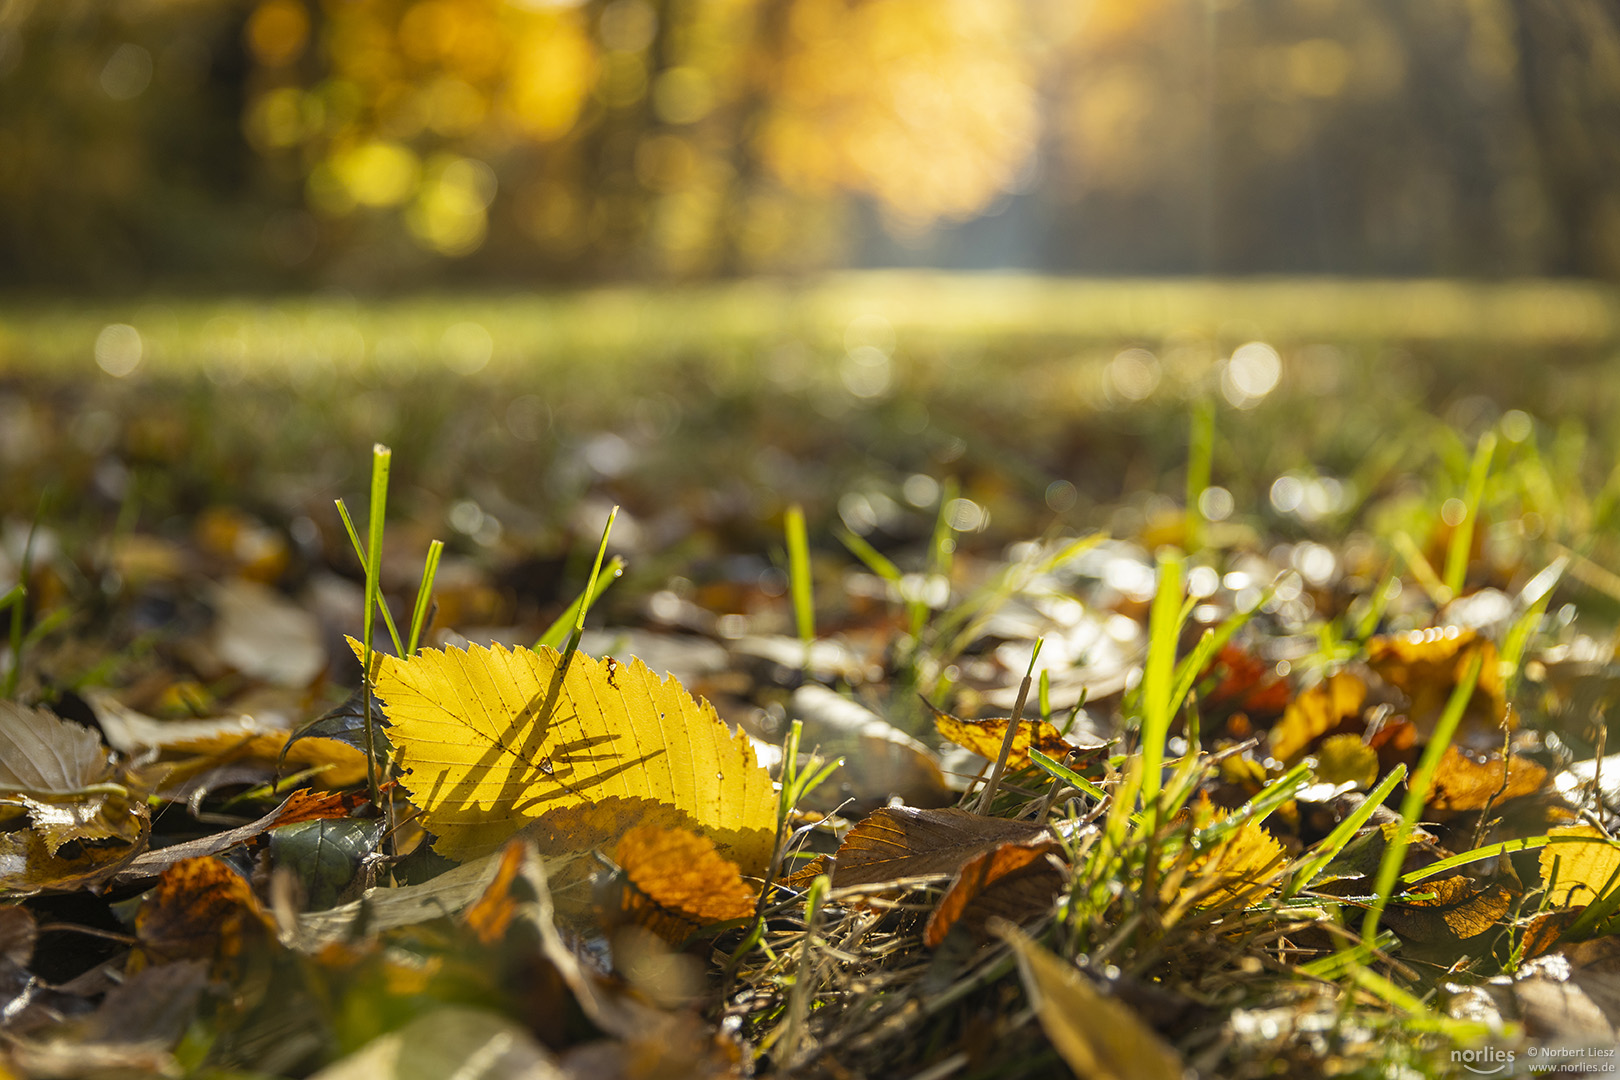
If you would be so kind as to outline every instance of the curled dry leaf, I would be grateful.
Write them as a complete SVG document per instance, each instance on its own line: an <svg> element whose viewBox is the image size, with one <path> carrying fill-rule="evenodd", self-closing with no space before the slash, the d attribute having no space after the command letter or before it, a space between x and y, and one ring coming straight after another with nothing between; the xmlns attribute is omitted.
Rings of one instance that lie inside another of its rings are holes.
<svg viewBox="0 0 1620 1080"><path fill-rule="evenodd" d="M1340 671L1299 694L1288 706L1283 716L1271 730L1269 738L1273 756L1290 765L1296 762L1317 739L1338 729L1347 721L1358 719L1367 694L1366 683L1354 674Z"/></svg>
<svg viewBox="0 0 1620 1080"><path fill-rule="evenodd" d="M391 724L390 734L405 769L403 784L423 813L423 826L436 834L435 849L450 858L465 859L492 851L518 830L553 811L576 810L611 799L642 800L670 807L748 872L759 873L769 859L775 834L776 796L745 735L731 732L708 705L694 700L676 681L659 679L638 660L623 664L575 655L564 672L557 651L471 648L423 651L408 661L375 653L372 677ZM575 851L595 847L600 836L578 836Z"/></svg>
<svg viewBox="0 0 1620 1080"><path fill-rule="evenodd" d="M1029 764L1031 746L1045 754L1061 761L1071 753L1097 754L1107 747L1106 741L1063 736L1050 721L1026 719L1021 720L1009 752L1007 764L1009 768L1020 768ZM936 729L942 737L994 762L999 757L1011 717L979 720L963 720L928 705L934 715Z"/></svg>
<svg viewBox="0 0 1620 1080"><path fill-rule="evenodd" d="M754 913L756 894L743 882L736 864L720 856L709 839L686 830L643 825L626 832L616 849L613 857L637 891L659 907L684 917L697 926L748 918Z"/></svg>
<svg viewBox="0 0 1620 1080"><path fill-rule="evenodd" d="M1405 939L1426 944L1449 944L1478 936L1500 927L1500 922L1509 912L1516 894L1502 883L1481 884L1465 875L1456 876L1423 882L1414 891L1423 894L1430 894L1431 898L1390 904L1383 913L1383 923Z"/></svg>
<svg viewBox="0 0 1620 1080"><path fill-rule="evenodd" d="M938 947L952 929L959 926L978 940L988 940L986 924L996 917L1014 925L1048 913L1064 884L1064 874L1057 857L1062 848L1054 842L1039 842L1030 844L1008 843L972 858L961 869L930 918L924 931L924 943L931 948Z"/></svg>
<svg viewBox="0 0 1620 1080"><path fill-rule="evenodd" d="M901 806L882 808L861 821L846 835L836 855L832 880L835 888L885 884L912 878L953 876L972 858L1008 843L1034 844L1054 838L1049 830L1040 825L978 815L956 808L922 809ZM825 871L826 862L817 859L794 875L788 882L800 888Z"/></svg>
<svg viewBox="0 0 1620 1080"><path fill-rule="evenodd" d="M1017 958L1021 979L1046 1034L1062 1058L1081 1080L1181 1080L1185 1071L1179 1056L1124 1003L1099 991L1075 965L1052 954L1016 927L998 923L995 929L1009 943Z"/></svg>

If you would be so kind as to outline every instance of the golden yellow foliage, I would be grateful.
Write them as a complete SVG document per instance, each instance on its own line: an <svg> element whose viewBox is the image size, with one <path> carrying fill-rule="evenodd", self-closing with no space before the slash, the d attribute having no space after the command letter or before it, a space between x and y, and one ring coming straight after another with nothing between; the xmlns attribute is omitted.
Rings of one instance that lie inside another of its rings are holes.
<svg viewBox="0 0 1620 1080"><path fill-rule="evenodd" d="M1620 885L1620 846L1592 826L1581 825L1548 830L1550 836L1589 838L1591 843L1556 843L1543 847L1540 858L1542 875L1547 884L1549 905L1562 907L1591 904Z"/></svg>
<svg viewBox="0 0 1620 1080"><path fill-rule="evenodd" d="M745 734L731 732L707 703L694 700L673 678L660 680L637 659L623 664L576 654L564 672L557 651L474 647L424 651L409 660L375 654L372 677L391 725L389 734L405 770L403 781L442 855L460 860L491 852L519 830L554 813L581 826L554 831L553 845L585 850L604 841L602 822L624 820L598 811L620 805L664 809L671 820L710 837L721 853L751 874L761 871L769 860L775 832L776 799L768 774L758 764Z"/></svg>
<svg viewBox="0 0 1620 1080"><path fill-rule="evenodd" d="M1245 905L1266 891L1272 877L1284 862L1284 852L1280 843L1260 825L1248 821L1192 865L1186 887L1195 891L1198 897L1197 906L1202 907Z"/></svg>
<svg viewBox="0 0 1620 1080"><path fill-rule="evenodd" d="M1358 714L1366 697L1366 686L1362 679L1348 672L1339 672L1300 694L1287 708L1282 719L1275 725L1270 734L1271 752L1277 759L1290 764L1298 760L1316 738L1331 731L1344 720Z"/></svg>

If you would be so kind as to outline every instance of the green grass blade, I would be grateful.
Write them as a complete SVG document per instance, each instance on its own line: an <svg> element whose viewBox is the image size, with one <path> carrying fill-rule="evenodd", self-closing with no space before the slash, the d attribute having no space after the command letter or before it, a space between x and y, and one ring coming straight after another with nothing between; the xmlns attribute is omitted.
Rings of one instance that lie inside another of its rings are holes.
<svg viewBox="0 0 1620 1080"><path fill-rule="evenodd" d="M610 534L620 506L614 505L607 518L590 575L575 617L573 627L563 654L562 664L565 669L576 651L583 632L585 620L590 606L597 594L597 585L603 565Z"/></svg>
<svg viewBox="0 0 1620 1080"><path fill-rule="evenodd" d="M1202 848L1218 842L1231 833L1248 824L1260 824L1313 779L1312 771L1309 763L1301 762L1268 785L1242 806L1234 810L1224 818L1199 831L1194 838L1195 846Z"/></svg>
<svg viewBox="0 0 1620 1080"><path fill-rule="evenodd" d="M1395 837L1385 848L1373 892L1375 897L1365 914L1362 937L1370 940L1376 931L1378 921L1398 878L1411 835L1440 761L1450 743L1477 683L1481 668L1481 658L1477 653L1470 662L1463 678L1454 689L1415 770L1402 803L1399 828Z"/></svg>
<svg viewBox="0 0 1620 1080"><path fill-rule="evenodd" d="M1140 740L1143 768L1141 795L1144 805L1156 800L1160 791L1163 755L1176 704L1173 700L1175 655L1181 624L1184 559L1178 552L1160 558L1158 587L1150 612L1148 653L1143 676Z"/></svg>
<svg viewBox="0 0 1620 1080"><path fill-rule="evenodd" d="M615 555L610 559L597 579L593 591L588 594L583 590L534 643L532 648L537 650L543 647L561 649L580 614L582 607L587 607L598 599L623 574L626 564L621 556Z"/></svg>
<svg viewBox="0 0 1620 1080"><path fill-rule="evenodd" d="M1496 444L1495 432L1485 432L1477 444L1465 491L1465 514L1462 521L1455 527L1448 544L1444 574L1444 584L1453 597L1460 595L1466 580L1467 567L1480 505L1483 497Z"/></svg>
<svg viewBox="0 0 1620 1080"><path fill-rule="evenodd" d="M1032 762L1057 780L1071 786L1100 801L1106 800L1109 796L1104 789L1032 746L1028 751Z"/></svg>
<svg viewBox="0 0 1620 1080"><path fill-rule="evenodd" d="M1360 806L1335 827L1333 831L1316 846L1315 852L1294 871L1283 893L1285 899L1308 887L1318 874L1331 862L1381 805L1394 787L1404 779L1407 771L1404 764L1397 764L1367 795Z"/></svg>
<svg viewBox="0 0 1620 1080"><path fill-rule="evenodd" d="M876 575L885 581L897 586L902 582L904 575L897 566L862 537L847 529L842 529L837 535L846 548Z"/></svg>
<svg viewBox="0 0 1620 1080"><path fill-rule="evenodd" d="M370 499L368 510L368 544L366 552L366 591L367 611L365 623L366 642L369 646L372 641L372 608L381 604L380 567L386 515L386 508L391 462L391 449L379 443L374 444ZM403 644L391 617L385 614L385 622L397 655L404 656Z"/></svg>
<svg viewBox="0 0 1620 1080"><path fill-rule="evenodd" d="M369 558L366 545L359 536L345 503L342 499L336 499L335 503L357 557L363 570L369 566ZM384 622L393 640L400 641L386 598L379 594L376 598L376 606L380 608ZM372 608L368 605L368 613ZM367 639L369 642L369 630Z"/></svg>
<svg viewBox="0 0 1620 1080"><path fill-rule="evenodd" d="M430 542L424 566L421 581L413 610L406 656L415 656L422 632L425 628L426 619L431 600L432 589L444 545L442 541L436 539Z"/></svg>
<svg viewBox="0 0 1620 1080"><path fill-rule="evenodd" d="M802 507L795 502L786 509L784 522L789 562L790 588L797 632L805 647L806 668L815 632L812 580L806 526Z"/></svg>

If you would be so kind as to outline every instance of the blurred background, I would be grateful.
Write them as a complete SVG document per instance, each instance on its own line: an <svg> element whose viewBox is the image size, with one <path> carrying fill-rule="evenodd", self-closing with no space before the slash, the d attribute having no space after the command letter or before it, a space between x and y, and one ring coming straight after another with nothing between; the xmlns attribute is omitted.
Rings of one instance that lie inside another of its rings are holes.
<svg viewBox="0 0 1620 1080"><path fill-rule="evenodd" d="M4 0L0 5L0 286L99 293L341 288L353 292L468 286L689 280L860 267L1012 268L1056 274L1276 274L1614 277L1620 273L1620 4L1605 0L851 0Z"/></svg>

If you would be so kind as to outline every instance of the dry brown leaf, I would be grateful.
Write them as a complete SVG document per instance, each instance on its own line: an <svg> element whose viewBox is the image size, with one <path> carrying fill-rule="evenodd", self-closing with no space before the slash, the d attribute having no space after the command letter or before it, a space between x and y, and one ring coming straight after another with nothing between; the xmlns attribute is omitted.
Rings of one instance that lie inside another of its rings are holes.
<svg viewBox="0 0 1620 1080"><path fill-rule="evenodd" d="M247 881L222 860L210 856L183 860L164 872L155 888L143 898L135 917L135 929L146 964L159 964L191 959L210 961L217 976L229 976L242 956L257 944L274 939L273 921L254 895Z"/></svg>
<svg viewBox="0 0 1620 1080"><path fill-rule="evenodd" d="M1366 698L1367 689L1364 681L1353 673L1341 671L1299 694L1288 706L1283 716L1271 730L1269 737L1272 755L1290 766L1296 762L1318 738L1339 728L1347 721L1358 718Z"/></svg>
<svg viewBox="0 0 1620 1080"><path fill-rule="evenodd" d="M1047 755L1061 761L1074 752L1094 754L1106 749L1107 743L1100 740L1063 736L1050 721L1022 719L1008 755L1007 764L1008 768L1022 768L1030 763L1029 751L1032 746ZM936 729L943 738L993 761L999 757L1011 717L976 720L963 720L928 705L934 716Z"/></svg>
<svg viewBox="0 0 1620 1080"><path fill-rule="evenodd" d="M66 721L43 709L30 709L11 701L0 700L0 794L20 793L36 797L70 795L107 779L112 772L109 755L97 732Z"/></svg>
<svg viewBox="0 0 1620 1080"><path fill-rule="evenodd" d="M466 909L462 916L462 921L484 945L494 945L503 939L516 911L516 904L512 896L512 888L522 870L527 848L522 840L514 839L503 848L499 856L495 876L480 897Z"/></svg>
<svg viewBox="0 0 1620 1080"><path fill-rule="evenodd" d="M957 925L979 940L988 940L986 924L994 917L1016 925L1049 912L1064 883L1063 871L1054 858L1062 849L1055 841L1029 844L1006 843L965 863L926 925L923 942L935 949Z"/></svg>
<svg viewBox="0 0 1620 1080"><path fill-rule="evenodd" d="M1040 825L978 815L954 808L924 810L901 806L880 809L861 821L845 837L836 855L833 885L838 888L888 883L909 878L954 875L968 860L1007 843L1033 843L1052 838L1049 830ZM789 880L797 883L805 873L814 878L813 863Z"/></svg>
<svg viewBox="0 0 1620 1080"><path fill-rule="evenodd" d="M1540 791L1546 784L1548 775L1546 768L1524 757L1513 754L1505 765L1499 753L1490 755L1481 761L1454 745L1448 746L1439 764L1426 799L1428 812L1451 813L1480 810L1489 805L1500 807L1503 802Z"/></svg>
<svg viewBox="0 0 1620 1080"><path fill-rule="evenodd" d="M1065 1062L1080 1080L1182 1080L1185 1069L1178 1055L1124 1003L1100 992L1076 966L1054 955L1016 928L998 923L998 931L1015 952L1024 986L1045 1032Z"/></svg>
<svg viewBox="0 0 1620 1080"><path fill-rule="evenodd" d="M1462 874L1451 877L1422 882L1414 891L1432 895L1432 899L1392 903L1384 910L1382 922L1405 939L1428 944L1450 944L1475 937L1498 928L1511 909L1515 893L1502 883L1481 884Z"/></svg>

